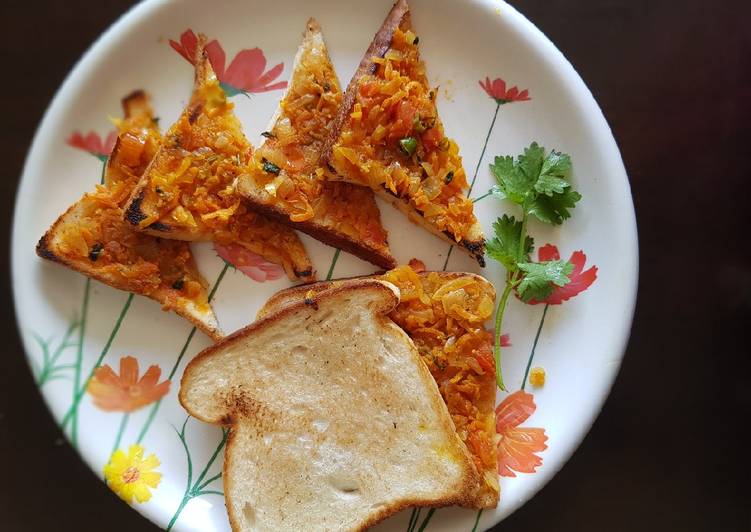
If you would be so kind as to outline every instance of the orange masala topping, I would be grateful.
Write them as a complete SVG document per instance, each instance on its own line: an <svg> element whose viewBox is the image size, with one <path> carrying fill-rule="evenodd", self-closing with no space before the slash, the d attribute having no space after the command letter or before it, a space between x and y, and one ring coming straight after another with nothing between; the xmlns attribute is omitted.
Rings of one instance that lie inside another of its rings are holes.
<svg viewBox="0 0 751 532"><path fill-rule="evenodd" d="M396 196L408 202L425 217L426 221L440 231L448 231L457 242L468 235L470 241L476 236L470 234L476 222L471 202L465 195L468 184L456 143L445 135L443 125L437 113L434 91L429 85L417 46L417 37L410 29L396 28L391 46L383 58L372 58L378 67L374 74L365 75L360 81L353 109L341 132L338 142L332 147L331 162L335 168L346 168L349 176L372 188L384 187Z"/></svg>
<svg viewBox="0 0 751 532"><path fill-rule="evenodd" d="M486 487L498 493L494 406L495 402L495 370L492 352L492 335L482 324L492 315L495 295L492 285L477 276L459 275L448 281L437 272L421 275L413 268L421 269L420 263L411 263L412 267L401 266L384 274L383 278L397 286L401 293L400 303L390 316L413 340L420 354L436 381L461 439L466 443L473 456L479 471L484 472Z"/></svg>

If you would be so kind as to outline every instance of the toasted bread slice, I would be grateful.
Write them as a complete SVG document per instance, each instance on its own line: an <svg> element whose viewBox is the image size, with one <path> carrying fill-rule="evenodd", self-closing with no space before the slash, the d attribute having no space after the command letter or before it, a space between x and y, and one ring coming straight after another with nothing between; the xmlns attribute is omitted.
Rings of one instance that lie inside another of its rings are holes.
<svg viewBox="0 0 751 532"><path fill-rule="evenodd" d="M36 249L39 256L59 263L110 286L149 297L161 303L165 310L173 310L193 323L214 339L222 337L215 315L208 301L207 284L198 271L189 246L186 242L161 240L135 231L122 218L122 206L158 147L160 136L148 98L144 92L136 91L123 100L125 119L119 123L119 135L107 165L103 184L94 192L85 195L62 215L57 220L40 240Z"/></svg>
<svg viewBox="0 0 751 532"><path fill-rule="evenodd" d="M312 17L307 24L303 40L295 57L290 83L265 135L266 141L254 154L249 171L238 178L237 190L254 210L309 234L318 240L346 251L383 268L391 268L397 265L388 248L386 231L381 225L379 212L372 191L368 188L342 183L325 183L319 161L323 144L342 99L342 92L327 50L319 24Z"/></svg>
<svg viewBox="0 0 751 532"><path fill-rule="evenodd" d="M361 280L274 312L201 353L186 367L178 399L191 415L209 423L229 425L231 430L226 449L223 474L226 503L233 530L362 530L406 507L465 504L478 475L473 462L458 437L435 384L407 335L386 316L399 302L399 291L393 285L376 280Z"/></svg>
<svg viewBox="0 0 751 532"><path fill-rule="evenodd" d="M491 508L497 505L500 493L497 469L497 453L495 423L495 378L492 351L492 335L482 327L482 323L492 312L492 302L495 296L494 288L487 280L474 274L457 272L422 272L418 274L406 265L376 277L391 282L399 288L402 294L402 301L389 315L411 338L438 385L460 437L467 447L482 477L475 486L467 505L476 508ZM283 290L272 296L258 313L258 319L283 308L332 289L340 289L358 280L339 280L319 283ZM453 301L462 301L457 309L452 309ZM446 313L447 299L451 302ZM478 319L467 319L474 314Z"/></svg>
<svg viewBox="0 0 751 532"><path fill-rule="evenodd" d="M301 241L293 230L248 209L234 189L234 181L246 168L251 156L252 149L212 68L204 47L206 38L200 34L197 49L194 92L188 105L176 123L170 127L159 150L132 193L125 211L125 219L140 231L163 238L192 241L212 240L222 245L237 244L283 267L292 280L313 280L314 276L312 265Z"/></svg>
<svg viewBox="0 0 751 532"><path fill-rule="evenodd" d="M412 32L410 14L406 0L398 0L387 17L368 49L347 89L322 155L322 160L331 169L326 178L372 187L375 192L407 214L409 218L435 234L461 247L483 265L485 241L482 230L474 214L472 201L466 196L468 185L457 144L446 136L436 106L436 91L430 87L418 49L418 37Z"/></svg>

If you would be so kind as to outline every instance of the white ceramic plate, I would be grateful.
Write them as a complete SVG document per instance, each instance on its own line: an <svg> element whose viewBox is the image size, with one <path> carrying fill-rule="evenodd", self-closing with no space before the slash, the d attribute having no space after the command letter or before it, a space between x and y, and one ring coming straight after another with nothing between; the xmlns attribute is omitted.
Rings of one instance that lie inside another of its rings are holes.
<svg viewBox="0 0 751 532"><path fill-rule="evenodd" d="M205 2L193 1L147 1L126 14L95 43L70 74L47 111L30 151L17 198L12 253L14 292L20 329L29 360L47 403L59 423L65 421L65 431L86 462L101 477L115 447L128 451L135 442L158 459L159 485L143 487L150 500L132 503L135 509L164 528L208 531L229 529L219 479L206 483L220 472L221 454L210 460L222 439L221 429L187 419L176 398L179 378L187 361L210 342L175 315L161 312L156 303L137 296L128 307L128 294L91 281L85 305L86 281L80 275L36 258L33 246L53 220L98 181L103 162L68 142L75 131L94 131L103 137L113 129L107 118L120 116L119 98L138 87L150 92L164 128L176 118L190 93L193 69L168 43L190 28L217 39L227 53L227 66L239 50L260 47L270 67L283 62L283 73L269 83L285 81L307 17L319 19L341 80L345 85L390 6L390 0L361 3L315 0L303 3L281 0ZM497 510L483 512L476 529L487 529L524 503L558 471L585 435L605 399L618 370L630 328L637 283L637 237L629 186L616 144L596 102L573 68L546 37L508 4L488 1L412 0L413 20L432 83L440 85L439 106L448 134L459 142L468 176L480 167L471 197L480 197L494 184L488 166L495 154L517 154L532 141L572 154L575 186L584 196L571 219L558 229L532 222L530 229L538 244L555 243L564 257L581 248L598 268L598 279L589 289L560 306L549 307L532 363L547 370L547 384L515 395L510 408L537 405L519 427L504 427L503 439L525 457L501 476L502 498ZM169 395L128 415L97 409L89 393L79 393L100 357L118 373L121 357L135 356L143 373L152 364L161 368L160 382L172 374ZM285 278L258 282L230 268L216 291L215 308L223 330L231 331L246 324L269 295L289 284ZM513 346L504 351L504 373L512 391L521 385L544 308L511 301L504 332L510 333ZM393 253L401 263L418 256L432 269L442 269L450 246L410 224L389 206L381 206ZM257 146L282 90L233 95L238 114L251 141ZM477 512L452 508L419 515L418 527L439 531L473 530ZM487 77L528 90L529 100L499 105L477 83ZM492 220L515 207L488 196L475 205L485 231L490 234ZM207 244L194 246L203 275L214 283L224 265ZM321 277L329 271L335 250L305 237L305 242ZM333 269L334 277L371 273L375 267L343 253ZM478 271L477 265L461 252L451 254L447 269ZM378 526L383 530L404 530L412 514L407 510ZM503 282L503 269L492 261L481 273L498 286ZM267 274L261 266L253 275L261 281ZM89 138L88 150L97 151L95 139Z"/></svg>

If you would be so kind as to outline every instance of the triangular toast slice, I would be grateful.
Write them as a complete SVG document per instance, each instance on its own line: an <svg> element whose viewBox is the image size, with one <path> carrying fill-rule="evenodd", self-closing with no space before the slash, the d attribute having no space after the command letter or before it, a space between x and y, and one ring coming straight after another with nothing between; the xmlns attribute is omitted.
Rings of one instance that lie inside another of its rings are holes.
<svg viewBox="0 0 751 532"><path fill-rule="evenodd" d="M98 186L95 192L86 194L62 215L57 220L40 240L36 249L39 256L59 263L110 286L149 297L161 303L165 310L172 310L184 317L215 339L222 337L215 316L208 301L207 284L198 271L188 243L184 242L163 240L134 231L130 225L122 220L124 203L160 144L160 136L148 98L143 91L136 91L122 100L125 117L119 124L119 135L107 165L103 185Z"/></svg>
<svg viewBox="0 0 751 532"><path fill-rule="evenodd" d="M401 290L401 302L389 315L411 338L438 385L440 391L460 437L467 447L481 475L467 504L475 508L494 508L499 501L500 491L498 476L495 405L496 389L494 362L492 354L492 335L481 325L492 313L495 291L491 283L476 274L457 272L434 272L416 271L409 266L401 266L382 275L372 277L390 282ZM358 281L358 279L323 282L282 290L270 298L258 313L258 320L287 306L313 297L317 294ZM453 302L460 302L457 308L452 308Z"/></svg>
<svg viewBox="0 0 751 532"><path fill-rule="evenodd" d="M321 159L332 170L326 178L368 186L428 230L465 250L483 266L485 241L482 230L474 214L472 201L467 197L468 184L457 144L446 136L436 106L436 91L430 87L418 47L419 38L411 29L410 12L406 0L398 0L373 40L348 86Z"/></svg>
<svg viewBox="0 0 751 532"><path fill-rule="evenodd" d="M289 85L265 136L265 142L254 154L249 171L238 178L238 191L253 209L265 215L309 234L318 240L349 252L382 268L392 268L396 264L388 248L386 231L381 225L379 212L372 191L368 188L342 183L326 183L319 161L324 142L342 100L342 92L327 50L319 24L312 17L307 24L303 40L296 55Z"/></svg>
<svg viewBox="0 0 751 532"><path fill-rule="evenodd" d="M246 169L253 151L214 72L204 48L206 37L200 34L197 48L194 91L188 105L175 124L170 127L159 150L130 197L125 213L125 219L140 231L162 238L193 241L211 240L221 245L239 245L283 267L290 279L307 281L315 278L312 265L300 239L293 230L250 210L235 192L234 181Z"/></svg>
<svg viewBox="0 0 751 532"><path fill-rule="evenodd" d="M200 420L230 427L223 467L224 494L233 531L274 530L363 530L408 506L441 506L466 503L469 488L477 481L477 470L456 432L433 379L406 334L387 317L399 301L399 291L390 283L369 279L343 286L270 314L199 354L185 369L178 398L189 413Z"/></svg>

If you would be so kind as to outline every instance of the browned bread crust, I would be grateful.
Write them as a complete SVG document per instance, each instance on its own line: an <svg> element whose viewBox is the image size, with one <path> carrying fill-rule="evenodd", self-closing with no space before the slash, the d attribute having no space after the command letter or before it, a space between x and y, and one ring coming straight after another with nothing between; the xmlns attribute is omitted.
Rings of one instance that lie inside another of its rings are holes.
<svg viewBox="0 0 751 532"><path fill-rule="evenodd" d="M215 241L222 245L237 244L283 267L289 278L294 281L311 281L315 279L315 272L306 251L297 234L289 228L249 211L234 216L227 225L231 230L223 231L221 237L208 228L190 228L158 221L142 228L141 223L149 217L149 211L154 211L153 200L148 194L152 170L157 168L160 157L166 148L163 144L131 194L124 210L123 218L138 231L157 237L175 240L194 241ZM206 100L195 96L201 87L215 77L205 47L206 39L204 35L199 35L196 56L194 84L194 95L181 116L187 116L188 123L192 126L204 110ZM251 238L226 241L234 237L238 234L247 234Z"/></svg>
<svg viewBox="0 0 751 532"><path fill-rule="evenodd" d="M256 181L251 173L238 177L236 188L248 206L267 217L301 231L324 243L340 249L383 268L393 268L397 263L390 253L386 243L380 244L365 236L361 223L374 224L385 234L380 222L380 215L372 191L368 188L341 182L324 183L322 188L316 191L314 198L304 194L313 211L312 216L305 220L292 221L290 208L282 201L271 201L263 189L263 184ZM327 51L320 26L312 17L307 23L303 39L296 54L287 90L270 122L267 131L272 133L281 120L290 121L287 108L299 109L297 102L302 94L319 98L311 104L316 110L316 137L302 133L293 144L302 144L310 153L321 148L317 135L324 135L331 124L324 118L335 114L336 100L325 98L324 94L311 91L310 76L321 70L330 85L326 90L326 97L335 96L340 98L340 88ZM310 180L309 174L315 167L310 163L286 178L297 186L297 182ZM266 140L255 154L256 159L270 143L273 147L276 137L271 140ZM360 228L360 232L348 233L341 230L343 226ZM287 175L288 170L283 170L283 175Z"/></svg>
<svg viewBox="0 0 751 532"><path fill-rule="evenodd" d="M409 16L409 7L406 0L397 0L374 37L363 57L344 94L341 107L333 123L330 135L327 140L322 151L322 162L328 161L331 156L331 151L338 138L355 102L359 80L365 75L375 73L377 66L373 61L373 57L383 57L390 47L394 32L405 18Z"/></svg>
<svg viewBox="0 0 751 532"><path fill-rule="evenodd" d="M326 164L330 172L329 178L333 180L346 180L343 176L339 176L330 163L332 151L353 108L361 79L377 70L377 65L372 58L382 58L389 49L395 30L401 26L406 28L411 23L409 7L406 0L397 0L364 55L344 94L342 104L334 120L331 131L324 145L321 158L322 164ZM485 266L485 241L478 223L472 230L480 236L469 238L462 238L458 243L449 231L440 231L426 222L423 215L409 204L408 198L400 198L385 187L381 187L373 191L378 195L406 214L410 219L428 231L450 243L458 246L469 254L483 267Z"/></svg>
<svg viewBox="0 0 751 532"><path fill-rule="evenodd" d="M176 297L174 291L162 285L155 289L150 285L137 278L125 279L104 270L98 263L85 259L69 256L57 249L55 239L66 225L76 224L79 215L83 213L90 201L85 194L81 199L71 206L57 219L37 243L36 252L39 257L58 263L91 278L117 289L131 292L148 297L158 302L167 310L172 310L202 330L214 340L222 338L222 333L218 326L215 316L209 305L207 309L197 309L191 300L181 297ZM152 112L148 97L143 90L136 90L121 100L125 117L138 116L151 116ZM107 171L105 175L105 184L117 174L117 167L122 144L119 136L107 163ZM187 243L162 241L161 246L169 246L177 250L187 247ZM191 270L197 272L197 268L191 256L189 263ZM204 278L200 279L206 291L207 287ZM142 237L149 239L153 237Z"/></svg>
<svg viewBox="0 0 751 532"><path fill-rule="evenodd" d="M432 411L441 412L441 431L452 436L451 452L457 452L456 459L462 468L461 481L444 495L427 499L416 496L402 496L374 508L355 526L348 530L365 530L408 507L442 507L452 505L471 506L474 491L478 481L478 473L470 456L456 434L454 426L427 367L419 361L419 355L405 333L391 322L387 315L398 303L398 289L389 283L373 279L358 279L316 295L309 301L303 301L283 307L220 341L202 352L188 364L181 380L179 399L184 408L194 417L205 422L230 426L223 469L223 477L225 484L225 495L236 492L233 470L236 466L241 430L250 430L259 434L264 433L264 424L267 420L263 405L253 401L251 405L241 401L235 404L228 399L218 399L219 409L196 402L197 398L191 398L193 388L206 385L199 372L201 367L209 358L217 356L235 346L239 349L247 339L294 316L303 323L318 312L331 312L332 306L328 302L355 299L362 296L363 290L377 290L387 296L378 308L373 308L374 318L392 331L397 331L411 346L412 355L419 373L419 379L430 393L429 398ZM237 503L227 498L227 506L230 523L234 531L242 530ZM247 428L240 422L244 417L251 426ZM373 395L372 401L385 400ZM207 412L200 411L199 408L208 408Z"/></svg>
<svg viewBox="0 0 751 532"><path fill-rule="evenodd" d="M288 224L297 229L326 244L344 251L384 269L394 268L397 264L395 258L386 252L380 252L376 248L367 246L345 234L317 222L315 218L300 222L290 222L288 214L283 211L277 206L263 203L254 200L247 196L243 199L255 211L267 217L280 223ZM345 183L337 183L337 185L349 185Z"/></svg>

